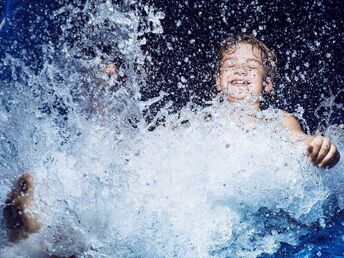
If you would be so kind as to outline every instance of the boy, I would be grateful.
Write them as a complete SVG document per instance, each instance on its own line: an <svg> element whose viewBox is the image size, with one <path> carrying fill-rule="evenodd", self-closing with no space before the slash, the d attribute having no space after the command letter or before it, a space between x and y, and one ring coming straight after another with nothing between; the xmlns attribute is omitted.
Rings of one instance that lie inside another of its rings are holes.
<svg viewBox="0 0 344 258"><path fill-rule="evenodd" d="M229 102L244 102L244 105L250 106L253 110L260 111L260 100L263 93L268 93L272 91L274 74L275 56L264 43L252 36L244 35L236 40L228 40L222 45L218 59L218 68L216 76L216 87L219 92L223 92ZM299 124L295 118L290 114L286 112L282 112L284 126L292 138L300 140L305 140L308 145L306 149L310 162L320 167L329 168L334 166L339 160L340 156L334 144L332 144L328 138L320 136L310 136L303 133Z"/></svg>
<svg viewBox="0 0 344 258"><path fill-rule="evenodd" d="M259 113L260 105L259 101L264 92L270 92L272 89L274 61L274 56L270 50L260 41L254 37L245 35L237 40L226 41L220 51L218 62L218 70L216 76L216 86L218 91L223 93L228 101L232 103L237 102L248 106ZM33 179L29 174L25 174L19 178L15 187L9 195L4 212L4 217L6 225L8 229L9 241L15 242L25 238L31 233L37 232L41 227L33 215L26 211L30 205L30 201L33 196ZM305 135L302 131L299 124L293 116L283 111L283 122L286 130L290 133L291 137L301 140L305 140L308 144L307 149L307 153L311 162L315 165L323 167L333 167L339 160L339 154L335 146L327 138L320 136L317 137ZM111 65L101 71L112 77L117 71ZM237 110L239 116L241 110Z"/></svg>

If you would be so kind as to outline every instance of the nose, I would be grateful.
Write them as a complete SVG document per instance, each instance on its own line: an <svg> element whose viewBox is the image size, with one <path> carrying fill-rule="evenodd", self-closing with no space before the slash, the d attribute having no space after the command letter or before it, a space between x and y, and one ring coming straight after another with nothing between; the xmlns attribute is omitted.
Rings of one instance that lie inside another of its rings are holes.
<svg viewBox="0 0 344 258"><path fill-rule="evenodd" d="M247 69L246 65L242 63L239 63L235 65L235 68L234 73L240 75L246 75L247 73L246 69Z"/></svg>

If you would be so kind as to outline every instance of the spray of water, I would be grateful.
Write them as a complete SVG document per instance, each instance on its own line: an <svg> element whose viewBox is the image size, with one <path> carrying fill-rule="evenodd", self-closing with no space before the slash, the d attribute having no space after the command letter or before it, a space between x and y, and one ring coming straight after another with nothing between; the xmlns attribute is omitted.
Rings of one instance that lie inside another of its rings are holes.
<svg viewBox="0 0 344 258"><path fill-rule="evenodd" d="M206 109L185 107L178 114L168 115L168 107L163 108L152 123L147 125L141 112L164 96L144 102L140 101L140 87L146 87L144 65L150 57L142 53L141 46L145 44L145 35L149 33L163 33L160 21L165 16L148 6L143 8L144 14L125 5L119 6L106 1L95 5L87 1L83 6L66 5L53 13L54 18L68 12L70 18L63 24L61 40L58 45L47 44L43 46L44 55L41 70L33 70L20 60L9 55L4 60L4 64L11 72L12 81L3 81L4 86L1 90L0 131L1 198L2 204L15 178L25 170L30 171L36 180L35 212L39 214L43 227L40 232L15 245L6 244L4 227L2 229L1 257L42 257L46 254L64 256L77 254L81 257L255 257L263 253L272 254L277 251L282 242L297 246L301 236L306 235L327 216L330 195L337 200L337 206L343 209L344 203L342 197L343 163L326 173L310 165L305 155L304 142L293 142L283 128L280 111L271 108L259 113L241 104L231 104L221 101L223 96L214 99ZM118 78L109 78L98 70L108 62L115 62L119 69ZM342 133L341 127L331 127L327 132L341 149ZM151 125L164 116L164 124L151 131ZM80 27L77 21L85 25Z"/></svg>

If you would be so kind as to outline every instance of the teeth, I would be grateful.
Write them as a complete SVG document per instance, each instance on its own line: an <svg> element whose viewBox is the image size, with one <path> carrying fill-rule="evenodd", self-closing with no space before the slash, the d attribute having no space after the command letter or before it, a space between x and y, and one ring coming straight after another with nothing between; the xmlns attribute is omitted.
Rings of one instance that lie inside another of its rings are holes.
<svg viewBox="0 0 344 258"><path fill-rule="evenodd" d="M233 81L232 84L247 84L247 82L246 81L238 80L237 81Z"/></svg>

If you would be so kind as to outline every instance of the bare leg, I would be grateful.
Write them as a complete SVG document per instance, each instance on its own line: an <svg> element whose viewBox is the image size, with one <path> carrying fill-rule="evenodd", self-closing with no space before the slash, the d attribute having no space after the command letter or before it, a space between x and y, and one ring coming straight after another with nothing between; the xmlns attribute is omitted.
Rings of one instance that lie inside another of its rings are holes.
<svg viewBox="0 0 344 258"><path fill-rule="evenodd" d="M18 179L15 185L12 190L9 194L5 204L6 204L3 212L4 222L7 228L7 232L9 241L15 243L27 238L31 234L40 231L41 225L38 220L38 216L31 211L32 203L34 195L34 186L33 177L29 173L25 173ZM47 254L46 258L67 258L63 257L54 255L49 255ZM68 257L71 258L77 258L76 254Z"/></svg>
<svg viewBox="0 0 344 258"><path fill-rule="evenodd" d="M38 232L40 230L41 226L36 215L30 211L34 195L34 189L33 178L29 173L25 173L18 179L15 185L12 190L9 194L5 204L6 204L3 212L4 222L7 228L8 237L10 242L17 242L28 237L30 234Z"/></svg>

